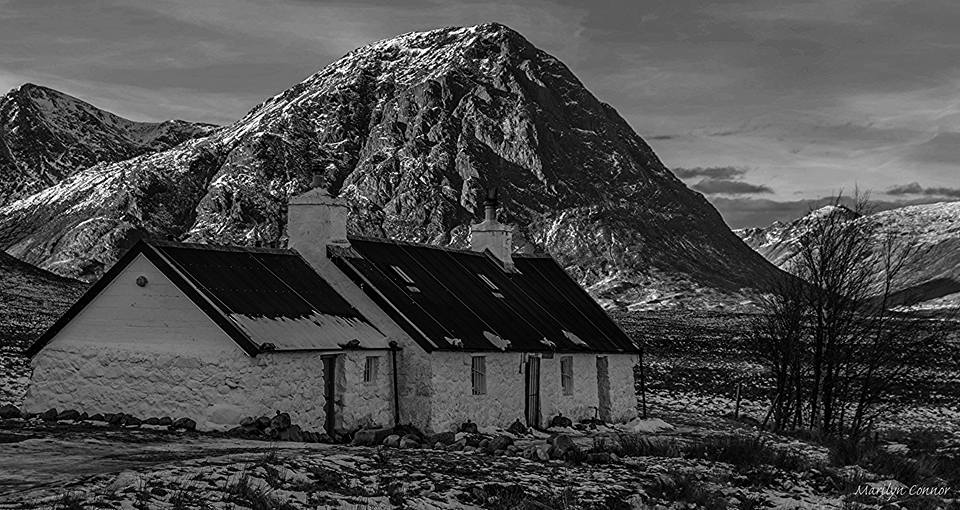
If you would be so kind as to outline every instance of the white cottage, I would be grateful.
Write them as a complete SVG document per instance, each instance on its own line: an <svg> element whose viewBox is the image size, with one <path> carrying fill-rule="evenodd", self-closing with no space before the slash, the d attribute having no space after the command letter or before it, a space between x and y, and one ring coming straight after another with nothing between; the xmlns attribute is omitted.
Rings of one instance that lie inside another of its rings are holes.
<svg viewBox="0 0 960 510"><path fill-rule="evenodd" d="M351 430L368 425L411 424L432 432L449 430L470 419L480 425L507 425L518 419L532 426L544 427L554 415L620 421L635 417L634 367L638 361L638 348L550 256L512 254L511 228L495 220L496 203L488 200L485 220L472 228L471 251L346 235L346 204L316 188L290 201L288 215L289 249L240 248L165 242L140 242L129 251L29 349L33 372L24 408L29 413L55 408L107 413L194 418L202 429L223 429L235 426L245 416L289 412L294 422L307 429Z"/></svg>

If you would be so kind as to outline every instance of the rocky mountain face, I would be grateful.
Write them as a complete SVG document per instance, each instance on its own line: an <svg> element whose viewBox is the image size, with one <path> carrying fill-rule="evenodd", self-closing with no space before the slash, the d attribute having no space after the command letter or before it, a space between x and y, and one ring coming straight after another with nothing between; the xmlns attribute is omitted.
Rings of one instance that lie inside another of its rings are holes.
<svg viewBox="0 0 960 510"><path fill-rule="evenodd" d="M960 305L960 202L943 202L903 207L861 216L846 208L829 206L814 211L790 223L776 222L765 228L740 229L735 231L747 244L777 266L788 271L797 252L801 238L818 215L838 214L850 221L854 221L880 247L885 240L893 241L895 250L910 249L912 255L897 284L896 299L904 305L926 308L954 307Z"/></svg>
<svg viewBox="0 0 960 510"><path fill-rule="evenodd" d="M215 126L174 120L158 123L134 122L97 108L74 97L48 88L32 84L26 84L0 97L0 206L42 190L79 171L97 163L122 161L139 155L168 149L186 140L211 133Z"/></svg>
<svg viewBox="0 0 960 510"><path fill-rule="evenodd" d="M744 293L781 273L729 231L714 207L671 174L650 148L611 107L595 98L565 65L500 24L411 33L357 49L292 88L263 102L234 124L176 146L117 162L103 162L0 209L0 246L18 257L61 274L90 280L100 274L134 238L145 235L219 244L284 245L285 205L289 196L305 191L313 173L319 172L327 189L351 202L350 229L353 233L446 245L465 246L469 224L480 220L486 189L498 186L502 203L501 220L517 224L526 244L549 251L606 305L639 308L740 302Z"/></svg>

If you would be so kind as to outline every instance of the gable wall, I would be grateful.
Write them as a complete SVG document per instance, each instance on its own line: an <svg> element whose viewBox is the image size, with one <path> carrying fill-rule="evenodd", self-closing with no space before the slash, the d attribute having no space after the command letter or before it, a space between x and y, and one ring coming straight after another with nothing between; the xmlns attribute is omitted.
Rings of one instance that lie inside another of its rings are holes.
<svg viewBox="0 0 960 510"><path fill-rule="evenodd" d="M89 345L110 346L155 352L208 354L219 353L237 355L243 353L233 340L228 336L151 262L142 253L132 261L111 283L62 329L47 346L57 348L73 345ZM145 287L136 286L136 279L142 275L149 281Z"/></svg>

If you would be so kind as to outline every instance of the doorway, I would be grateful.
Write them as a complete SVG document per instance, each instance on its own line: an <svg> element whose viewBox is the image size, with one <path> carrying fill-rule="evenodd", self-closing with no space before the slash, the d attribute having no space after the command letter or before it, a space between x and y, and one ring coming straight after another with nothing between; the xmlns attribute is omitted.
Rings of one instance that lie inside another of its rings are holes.
<svg viewBox="0 0 960 510"><path fill-rule="evenodd" d="M324 417L325 415L324 429L329 436L333 437L336 423L336 400L337 402L336 388L337 356L322 356L323 368L324 394Z"/></svg>
<svg viewBox="0 0 960 510"><path fill-rule="evenodd" d="M526 387L525 412L527 426L540 429L540 357L529 356L525 364L525 389Z"/></svg>
<svg viewBox="0 0 960 510"><path fill-rule="evenodd" d="M597 377L598 399L598 415L599 419L606 423L610 422L612 407L611 399L608 360L607 356L597 356Z"/></svg>

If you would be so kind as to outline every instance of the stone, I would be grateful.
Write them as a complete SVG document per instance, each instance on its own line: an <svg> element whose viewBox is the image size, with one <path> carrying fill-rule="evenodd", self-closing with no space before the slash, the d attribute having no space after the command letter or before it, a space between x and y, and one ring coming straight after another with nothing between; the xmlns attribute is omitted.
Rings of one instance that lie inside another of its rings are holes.
<svg viewBox="0 0 960 510"><path fill-rule="evenodd" d="M113 413L105 415L107 423L113 426L120 426L122 422L124 417L124 413Z"/></svg>
<svg viewBox="0 0 960 510"><path fill-rule="evenodd" d="M80 414L78 411L70 409L71 410L66 410L61 412L57 417L57 421L78 421Z"/></svg>
<svg viewBox="0 0 960 510"><path fill-rule="evenodd" d="M401 439L399 445L400 449L416 449L420 448L420 443L408 435Z"/></svg>
<svg viewBox="0 0 960 510"><path fill-rule="evenodd" d="M550 427L562 427L560 428L572 427L573 423L571 419L563 416L562 413L558 413L558 415L553 418L550 423Z"/></svg>
<svg viewBox="0 0 960 510"><path fill-rule="evenodd" d="M291 425L291 426L279 432L279 438L281 441L302 442L303 440L301 431L300 426L296 425Z"/></svg>
<svg viewBox="0 0 960 510"><path fill-rule="evenodd" d="M400 446L401 436L394 434L392 434L384 438L382 445L388 447L397 448Z"/></svg>
<svg viewBox="0 0 960 510"><path fill-rule="evenodd" d="M330 444L334 443L334 439L329 435L326 433L321 433L316 437L316 442L328 444Z"/></svg>
<svg viewBox="0 0 960 510"><path fill-rule="evenodd" d="M517 419L508 427L507 431L515 435L524 435L528 433L528 428L522 423Z"/></svg>
<svg viewBox="0 0 960 510"><path fill-rule="evenodd" d="M354 435L351 444L361 446L374 446L383 444L384 439L393 433L391 429L383 428L371 428L369 429L359 429Z"/></svg>
<svg viewBox="0 0 960 510"><path fill-rule="evenodd" d="M488 438L484 438L477 444L476 445L477 448L482 449L486 449L490 443L490 439Z"/></svg>
<svg viewBox="0 0 960 510"><path fill-rule="evenodd" d="M592 464L607 464L612 462L611 455L607 452L595 452L587 454L586 458L586 462Z"/></svg>
<svg viewBox="0 0 960 510"><path fill-rule="evenodd" d="M256 422L256 418L250 416L246 416L248 417L244 417L240 422L239 425L245 427L249 426L253 426Z"/></svg>
<svg viewBox="0 0 960 510"><path fill-rule="evenodd" d="M183 417L174 421L170 426L170 430L176 430L195 431L197 424L193 419Z"/></svg>
<svg viewBox="0 0 960 510"><path fill-rule="evenodd" d="M448 446L456 442L456 433L452 432L440 432L442 433L435 434L429 437L427 441L427 444L434 447L438 445L443 446Z"/></svg>
<svg viewBox="0 0 960 510"><path fill-rule="evenodd" d="M270 427L278 431L280 431L288 428L292 425L290 415L287 413L282 413L277 410L277 414L270 420Z"/></svg>
<svg viewBox="0 0 960 510"><path fill-rule="evenodd" d="M484 451L488 453L492 453L496 452L500 450L505 450L509 446L513 444L513 440L511 437L504 435L499 435L488 441L487 445L483 447Z"/></svg>
<svg viewBox="0 0 960 510"><path fill-rule="evenodd" d="M271 419L265 416L261 416L256 419L256 425L258 429L263 430L269 427L271 423Z"/></svg>
<svg viewBox="0 0 960 510"><path fill-rule="evenodd" d="M41 414L40 417L43 421L47 421L49 422L56 421L58 417L58 413L56 409L49 409Z"/></svg>
<svg viewBox="0 0 960 510"><path fill-rule="evenodd" d="M156 426L160 425L160 419L156 417L151 417L146 419L143 423L146 425Z"/></svg>
<svg viewBox="0 0 960 510"><path fill-rule="evenodd" d="M575 443L570 437L564 434L559 434L550 438L550 444L556 451L550 456L553 458L562 458L571 450L579 451L579 447Z"/></svg>
<svg viewBox="0 0 960 510"><path fill-rule="evenodd" d="M473 434L477 434L479 431L477 425L469 420L467 422L463 423L460 427L459 431L468 433Z"/></svg>
<svg viewBox="0 0 960 510"><path fill-rule="evenodd" d="M13 419L20 418L21 414L20 409L15 406L11 404L7 404L0 407L0 419Z"/></svg>
<svg viewBox="0 0 960 510"><path fill-rule="evenodd" d="M446 447L446 451L463 451L466 446L466 442L465 438L455 442Z"/></svg>
<svg viewBox="0 0 960 510"><path fill-rule="evenodd" d="M536 459L545 462L550 460L550 454L549 454L551 446L547 444L536 447L535 450Z"/></svg>
<svg viewBox="0 0 960 510"><path fill-rule="evenodd" d="M97 413L89 417L90 422L91 421L95 421L102 422L106 421L104 416L99 413Z"/></svg>
<svg viewBox="0 0 960 510"><path fill-rule="evenodd" d="M138 427L142 425L142 420L134 416L128 414L124 414L121 422L121 426L132 427Z"/></svg>
<svg viewBox="0 0 960 510"><path fill-rule="evenodd" d="M173 423L173 422L172 418L168 416L164 416L159 419L158 424L160 426L165 426L170 427Z"/></svg>
<svg viewBox="0 0 960 510"><path fill-rule="evenodd" d="M85 421L89 419L89 415L85 412L82 412L78 418L77 417L77 421Z"/></svg>

